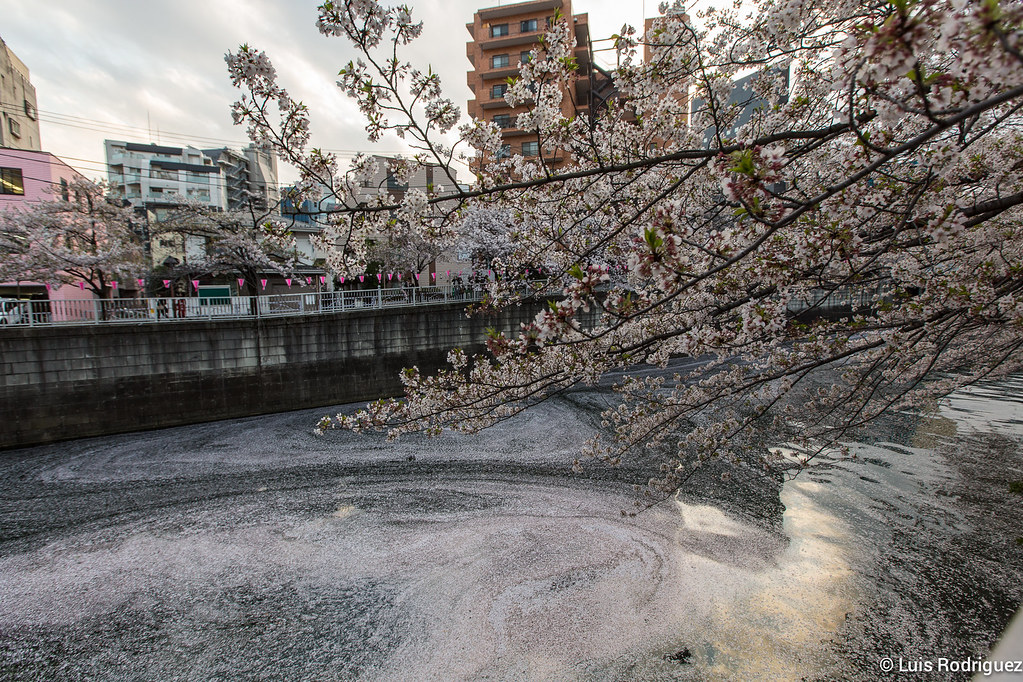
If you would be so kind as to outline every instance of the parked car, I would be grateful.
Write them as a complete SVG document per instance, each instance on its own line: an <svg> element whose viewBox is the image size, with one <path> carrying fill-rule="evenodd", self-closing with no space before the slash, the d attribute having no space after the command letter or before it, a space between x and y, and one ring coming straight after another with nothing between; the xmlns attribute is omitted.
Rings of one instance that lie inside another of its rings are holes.
<svg viewBox="0 0 1023 682"><path fill-rule="evenodd" d="M0 299L0 325L11 325L15 324L28 323L29 319L29 306L28 302L14 299Z"/></svg>

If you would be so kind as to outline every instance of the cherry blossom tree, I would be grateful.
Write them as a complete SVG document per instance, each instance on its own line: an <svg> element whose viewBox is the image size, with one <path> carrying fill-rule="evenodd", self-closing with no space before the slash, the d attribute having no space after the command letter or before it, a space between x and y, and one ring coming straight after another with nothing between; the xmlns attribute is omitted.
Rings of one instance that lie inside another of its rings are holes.
<svg viewBox="0 0 1023 682"><path fill-rule="evenodd" d="M74 284L82 283L99 298L109 298L118 279L133 279L145 270L143 241L137 229L139 220L132 210L103 184L84 180L74 180L68 186L67 199L58 198L13 206L0 213L0 280Z"/></svg>
<svg viewBox="0 0 1023 682"><path fill-rule="evenodd" d="M295 239L284 221L250 202L243 208L223 212L199 201L192 201L179 206L162 221L151 227L154 236L173 235L186 239L199 239L203 244L202 255L186 264L190 275L237 273L244 279L244 287L250 296L258 295L257 283L263 273L274 272L284 276L292 274L297 261L297 247Z"/></svg>
<svg viewBox="0 0 1023 682"><path fill-rule="evenodd" d="M384 8L373 0L326 2L319 8L319 30L348 39L362 55L341 70L338 86L360 103L371 141L390 131L405 137L419 154L407 164L469 162L479 171L472 187L410 193L400 202L337 206L329 217L334 227L327 240L338 268L358 267L360 234L397 224L401 230L472 231L479 211L496 211L509 220L507 266L543 263L563 291L555 302L516 334L494 334L484 356L451 351L450 368L428 377L412 367L402 375L407 395L332 421L345 428L384 428L391 434L481 429L557 394L615 371L626 373L615 388L622 399L603 414L603 429L583 453L615 463L640 446L668 453L655 487L673 490L707 457L733 456L738 443L789 441L801 455L797 467L880 414L933 400L969 383L1021 370L1023 335L1023 127L1023 4L1015 0L907 0L877 1L755 0L750 11L709 9L689 18L679 4L661 6L662 16L644 36L626 26L615 39L619 66L611 74L619 96L600 111L564 116L561 104L577 74L569 23L555 22L505 95L510 104L523 107L515 125L534 134L543 152L539 159L500 158L500 131L489 121L470 120L451 141L458 108L442 96L437 75L402 60L401 52L422 30L407 7ZM271 144L301 171L304 185L352 186L366 174L362 159L341 173L336 158L308 147L308 112L279 86L267 55L245 46L227 57L231 79L246 92L233 110L254 141ZM676 356L706 359L691 371L634 377L629 371L643 364L665 367ZM509 305L524 294L508 278L491 284L491 301ZM734 101L734 81L752 73L752 101ZM764 450L763 464L792 466ZM562 157L570 163L556 168L545 159Z"/></svg>

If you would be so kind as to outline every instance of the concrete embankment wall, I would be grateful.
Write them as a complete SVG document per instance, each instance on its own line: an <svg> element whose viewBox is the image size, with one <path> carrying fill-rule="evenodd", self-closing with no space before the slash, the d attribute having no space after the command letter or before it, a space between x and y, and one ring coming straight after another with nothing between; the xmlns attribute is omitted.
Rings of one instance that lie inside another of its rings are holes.
<svg viewBox="0 0 1023 682"><path fill-rule="evenodd" d="M463 304L311 316L218 321L175 321L157 324L104 324L89 326L16 328L0 329L0 449L62 440L375 399L400 394L399 370L413 364L428 372L444 365L447 352L454 346L473 352L483 348L487 326L512 332L535 315L538 304L511 308L494 316L466 318Z"/></svg>

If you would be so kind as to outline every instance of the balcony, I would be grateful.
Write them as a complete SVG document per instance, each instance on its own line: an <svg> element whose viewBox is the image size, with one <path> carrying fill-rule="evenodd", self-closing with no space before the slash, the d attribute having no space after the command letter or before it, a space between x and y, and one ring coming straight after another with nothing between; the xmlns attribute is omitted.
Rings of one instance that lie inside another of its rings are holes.
<svg viewBox="0 0 1023 682"><path fill-rule="evenodd" d="M520 72L517 59L506 67L490 67L488 58L486 67L481 70L476 70L476 75L483 79L506 79L509 77L518 77Z"/></svg>
<svg viewBox="0 0 1023 682"><path fill-rule="evenodd" d="M521 45L531 45L537 43L539 38L545 32L541 29L522 33L513 32L506 36L492 38L486 37L477 41L481 48L485 50L494 50Z"/></svg>
<svg viewBox="0 0 1023 682"><path fill-rule="evenodd" d="M481 9L477 12L480 18L484 23L491 23L500 18L523 14L524 12L533 13L539 13L543 12L550 13L554 10L563 8L563 4L562 0L548 0L545 2L521 2L503 6Z"/></svg>
<svg viewBox="0 0 1023 682"><path fill-rule="evenodd" d="M493 109L506 108L511 109L504 97L491 98L487 92L485 98L476 100L481 108L485 110Z"/></svg>

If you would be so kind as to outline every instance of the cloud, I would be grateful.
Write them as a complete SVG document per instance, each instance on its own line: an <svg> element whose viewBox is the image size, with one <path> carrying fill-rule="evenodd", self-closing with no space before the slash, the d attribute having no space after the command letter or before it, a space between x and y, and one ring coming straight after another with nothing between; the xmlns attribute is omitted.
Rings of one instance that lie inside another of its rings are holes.
<svg viewBox="0 0 1023 682"><path fill-rule="evenodd" d="M103 176L104 138L146 141L158 133L163 143L211 147L221 144L245 145L244 130L231 124L229 108L239 93L230 86L223 55L243 42L266 51L274 61L283 86L310 107L314 145L327 149L395 152L405 145L391 136L375 148L366 141L363 121L355 106L334 85L338 69L356 54L342 39L322 37L315 27L317 0L248 0L47 0L45 12L30 8L30 3L12 3L5 10L2 38L28 66L37 91L44 149L68 158L90 177ZM407 56L419 66L431 65L440 75L446 94L462 107L464 121L466 101L471 95L466 85L465 43L470 37L465 27L478 7L498 3L463 0L406 0L425 25L423 37L412 46ZM575 0L572 11L589 13L594 38L617 31L625 21L640 22L639 3ZM282 167L283 180L293 179L295 174ZM632 6L632 17L623 11L623 3Z"/></svg>

